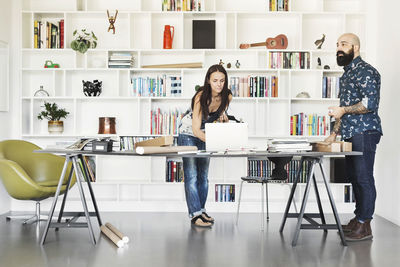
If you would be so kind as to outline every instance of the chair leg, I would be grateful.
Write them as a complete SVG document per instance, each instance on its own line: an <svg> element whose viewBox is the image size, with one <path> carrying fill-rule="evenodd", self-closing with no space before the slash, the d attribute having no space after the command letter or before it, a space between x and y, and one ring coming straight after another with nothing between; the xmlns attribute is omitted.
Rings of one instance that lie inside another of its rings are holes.
<svg viewBox="0 0 400 267"><path fill-rule="evenodd" d="M238 204L236 216L236 225L238 225L239 213L240 206L241 200L242 189L243 183L244 182L242 179L240 186L239 195Z"/></svg>
<svg viewBox="0 0 400 267"><path fill-rule="evenodd" d="M26 224L31 224L42 221L47 221L47 217L46 219L41 217L40 212L40 203L38 200L36 203L35 215L32 217L24 221L23 222L24 226Z"/></svg>
<svg viewBox="0 0 400 267"><path fill-rule="evenodd" d="M263 232L264 228L264 193L263 191L264 187L264 183L261 182L261 229Z"/></svg>
<svg viewBox="0 0 400 267"><path fill-rule="evenodd" d="M269 206L268 191L268 182L264 183L266 184L266 199L267 215L267 221L269 221Z"/></svg>

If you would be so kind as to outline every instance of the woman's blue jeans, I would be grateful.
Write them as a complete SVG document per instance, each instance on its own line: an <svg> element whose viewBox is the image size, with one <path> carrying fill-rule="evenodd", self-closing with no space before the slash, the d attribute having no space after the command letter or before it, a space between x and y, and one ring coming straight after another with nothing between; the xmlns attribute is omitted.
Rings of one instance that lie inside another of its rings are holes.
<svg viewBox="0 0 400 267"><path fill-rule="evenodd" d="M208 180L209 158L205 158L183 157L184 180L186 201L190 217L194 217L202 214L202 212L205 212L205 204L207 199L208 191ZM200 150L205 150L205 143L199 139L193 136L184 134L179 134L178 139L178 146L196 146Z"/></svg>
<svg viewBox="0 0 400 267"><path fill-rule="evenodd" d="M360 151L364 154L360 156L346 156L346 168L348 172L349 179L353 187L353 191L355 196L356 206L354 213L355 213L357 219L363 221L368 220L373 218L375 208L376 192L375 183L373 174L374 170L374 164L376 148L381 138L381 133L377 131L367 131L355 135L351 138L344 141L352 142L352 151Z"/></svg>

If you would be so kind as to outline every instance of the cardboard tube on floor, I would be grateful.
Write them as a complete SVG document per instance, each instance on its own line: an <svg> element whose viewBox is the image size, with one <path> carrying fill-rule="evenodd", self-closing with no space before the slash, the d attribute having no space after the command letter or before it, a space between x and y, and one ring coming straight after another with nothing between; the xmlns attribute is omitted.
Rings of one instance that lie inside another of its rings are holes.
<svg viewBox="0 0 400 267"><path fill-rule="evenodd" d="M117 235L104 225L103 225L99 228L101 228L101 232L111 240L114 244L120 248L124 246L124 241L121 240Z"/></svg>
<svg viewBox="0 0 400 267"><path fill-rule="evenodd" d="M110 223L106 223L105 226L108 228L121 239L124 243L128 243L129 242L129 238L130 237L126 236L115 227L111 224Z"/></svg>

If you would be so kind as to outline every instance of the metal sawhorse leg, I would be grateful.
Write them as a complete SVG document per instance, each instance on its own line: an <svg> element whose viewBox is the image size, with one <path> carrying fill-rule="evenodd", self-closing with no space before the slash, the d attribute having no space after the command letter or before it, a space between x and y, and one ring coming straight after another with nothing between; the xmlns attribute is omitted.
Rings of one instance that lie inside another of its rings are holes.
<svg viewBox="0 0 400 267"><path fill-rule="evenodd" d="M284 232L283 231L287 218L297 218L297 224L292 242L292 246L296 246L298 240L300 229L323 230L326 232L330 229L337 229L339 232L342 244L347 247L340 221L331 191L326 176L322 163L322 157L301 157L300 167L296 174L292 189L288 200L280 228L280 232ZM317 163L320 167L325 188L326 188L329 199L333 212L335 218L336 224L326 224L325 218L322 207L317 185L314 170ZM306 186L300 210L300 213L289 213L290 206L296 189L303 166L303 161L309 161L311 164L307 177ZM311 181L314 183L316 198L318 206L319 213L305 213L305 209L311 185ZM321 218L321 223L316 222L313 218ZM303 219L309 222L309 224L302 224Z"/></svg>
<svg viewBox="0 0 400 267"><path fill-rule="evenodd" d="M66 159L64 165L51 208L49 212L49 216L41 240L41 245L43 245L46 239L49 228L56 228L56 230L63 227L67 228L88 227L90 239L95 246L96 242L91 222L90 216L96 216L100 227L102 224L96 201L91 184L90 179L86 180L94 207L95 212L89 212L82 184L85 180L84 176L77 160L81 160L83 169L87 177L89 177L87 167L83 159L82 155L78 155L65 155ZM75 174L79 191L84 211L85 212L64 212L64 208L72 177L73 171ZM52 222L52 220L57 202L66 173L69 161L73 164L70 171L66 187L65 195L64 195L57 222ZM87 221L86 223L79 223L75 222L80 216L85 216ZM70 220L65 222L61 222L62 216L75 216Z"/></svg>

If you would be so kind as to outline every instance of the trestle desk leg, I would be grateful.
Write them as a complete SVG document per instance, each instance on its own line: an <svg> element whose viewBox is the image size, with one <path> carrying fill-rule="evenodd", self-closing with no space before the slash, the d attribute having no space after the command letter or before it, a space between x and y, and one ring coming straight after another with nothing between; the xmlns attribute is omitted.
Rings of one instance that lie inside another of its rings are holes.
<svg viewBox="0 0 400 267"><path fill-rule="evenodd" d="M304 158L302 157L300 162L300 166L299 169L296 174L290 194L285 210L285 211L280 228L279 232L283 232L284 227L285 225L289 210L290 210L291 203L293 199L297 184L299 180L300 174L302 170L303 166Z"/></svg>
<svg viewBox="0 0 400 267"><path fill-rule="evenodd" d="M89 233L91 240L94 245L96 244L96 240L95 239L93 230L87 205L86 200L84 194L82 183L83 177L83 172L82 174L80 170L77 161L78 156L73 156L72 159L76 175L78 188L79 190L80 196L84 210L86 219L87 219L87 224L89 229Z"/></svg>
<svg viewBox="0 0 400 267"><path fill-rule="evenodd" d="M239 213L240 208L241 198L243 183L244 182L242 179L239 192L238 207L237 206L236 220L236 225L238 225Z"/></svg>
<svg viewBox="0 0 400 267"><path fill-rule="evenodd" d="M308 174L307 179L306 187L303 198L299 216L298 217L297 223L294 235L292 242L292 246L296 246L299 235L300 230L304 215L310 189L311 184L311 180L314 173L314 169L316 160L312 158L311 163L311 167Z"/></svg>
<svg viewBox="0 0 400 267"><path fill-rule="evenodd" d="M66 200L70 186L73 174L74 169L72 164L68 179L66 186L66 189L63 198L62 204L60 210L60 211L57 222L58 223L62 222L61 221L65 206ZM55 228L55 231L58 231L59 229L60 228Z"/></svg>
<svg viewBox="0 0 400 267"><path fill-rule="evenodd" d="M322 162L319 162L319 164L321 171L323 179L328 195L330 202L334 215L337 227L338 227L339 233L343 246L347 246L347 244L345 240L343 231L339 217L337 211L336 206L334 202L333 196L331 192L330 187L327 181L324 168L323 167Z"/></svg>
<svg viewBox="0 0 400 267"><path fill-rule="evenodd" d="M313 181L314 187L317 203L322 224L324 224L325 226L326 223L324 215L322 206L320 197L319 192L317 185L315 174L313 176ZM326 229L324 229L324 232L326 233L329 231Z"/></svg>
<svg viewBox="0 0 400 267"><path fill-rule="evenodd" d="M58 184L56 192L54 198L51 208L49 212L48 218L43 234L41 240L41 245L43 245L47 236L47 235L54 212L56 205L58 197L60 193L63 181L66 173L69 160L70 160L68 155L66 155L66 156L63 168Z"/></svg>
<svg viewBox="0 0 400 267"><path fill-rule="evenodd" d="M88 165L87 167L86 162L84 159L82 155L80 155L80 158L82 162L83 168L86 174L87 179L87 183L89 190L91 196L92 202L93 203L96 215L99 225L100 226L102 225L102 221L101 220L100 215L95 197L91 184L90 177L88 169Z"/></svg>

